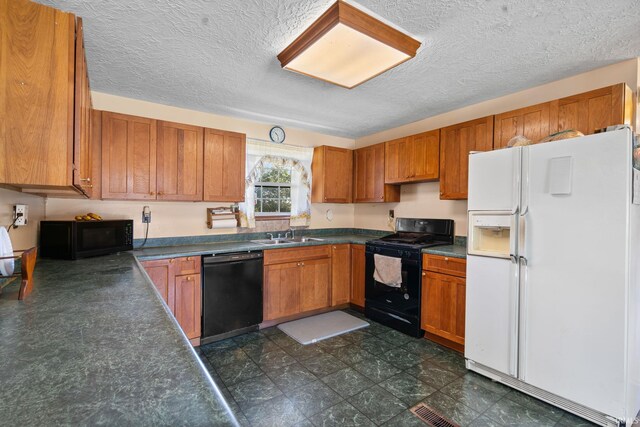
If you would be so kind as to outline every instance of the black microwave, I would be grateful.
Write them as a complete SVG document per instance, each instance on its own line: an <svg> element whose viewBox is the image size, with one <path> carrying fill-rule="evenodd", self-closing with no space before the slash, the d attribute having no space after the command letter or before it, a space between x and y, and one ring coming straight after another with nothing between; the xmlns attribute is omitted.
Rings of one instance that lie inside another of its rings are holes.
<svg viewBox="0 0 640 427"><path fill-rule="evenodd" d="M109 254L133 249L133 220L104 220L100 221L40 221L40 246L39 253L41 257L61 259L77 259Z"/></svg>

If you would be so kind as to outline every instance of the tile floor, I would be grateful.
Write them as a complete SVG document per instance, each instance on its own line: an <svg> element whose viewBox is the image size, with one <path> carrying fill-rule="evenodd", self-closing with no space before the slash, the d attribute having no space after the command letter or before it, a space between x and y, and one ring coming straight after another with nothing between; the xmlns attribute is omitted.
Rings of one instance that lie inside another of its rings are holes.
<svg viewBox="0 0 640 427"><path fill-rule="evenodd" d="M424 402L462 426L588 426L592 424L552 406L465 370L463 357L458 353L424 339L415 339L367 319L371 323L370 327L306 346L301 345L276 328L266 329L200 347L200 356L241 424L247 426L426 426L407 409L420 402ZM351 314L362 317L360 313L347 311Z"/></svg>

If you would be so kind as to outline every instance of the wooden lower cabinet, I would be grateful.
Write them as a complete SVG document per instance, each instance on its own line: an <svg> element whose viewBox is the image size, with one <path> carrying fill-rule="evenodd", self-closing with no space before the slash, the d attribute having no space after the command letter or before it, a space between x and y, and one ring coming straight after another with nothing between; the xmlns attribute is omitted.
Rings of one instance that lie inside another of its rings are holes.
<svg viewBox="0 0 640 427"><path fill-rule="evenodd" d="M341 244L339 245L332 245L331 252L331 306L335 306L351 302L350 301L351 267L351 244Z"/></svg>
<svg viewBox="0 0 640 427"><path fill-rule="evenodd" d="M331 260L327 258L300 262L300 311L303 312L315 310L330 306L331 274Z"/></svg>
<svg viewBox="0 0 640 427"><path fill-rule="evenodd" d="M184 257L145 261L141 263L147 273L184 332L191 342L197 345L201 334L201 256Z"/></svg>
<svg viewBox="0 0 640 427"><path fill-rule="evenodd" d="M423 271L422 278L421 327L426 333L444 340L443 344L450 343L452 348L462 350L464 345L465 327L466 283L465 271L460 269L461 262L466 265L465 260L435 256L425 255L423 263L426 269L430 265L440 265L440 271L445 271L446 263L453 260L452 267L449 274L427 270Z"/></svg>
<svg viewBox="0 0 640 427"><path fill-rule="evenodd" d="M364 307L365 301L365 246L360 244L352 244L351 249L351 303L360 307Z"/></svg>
<svg viewBox="0 0 640 427"><path fill-rule="evenodd" d="M299 262L286 263L269 265L264 267L264 285L263 290L264 294L263 311L263 316L264 320L271 320L292 315L300 312L300 285Z"/></svg>
<svg viewBox="0 0 640 427"><path fill-rule="evenodd" d="M175 299L173 311L175 317L185 333L190 340L199 338L201 334L201 278L200 274L175 276Z"/></svg>

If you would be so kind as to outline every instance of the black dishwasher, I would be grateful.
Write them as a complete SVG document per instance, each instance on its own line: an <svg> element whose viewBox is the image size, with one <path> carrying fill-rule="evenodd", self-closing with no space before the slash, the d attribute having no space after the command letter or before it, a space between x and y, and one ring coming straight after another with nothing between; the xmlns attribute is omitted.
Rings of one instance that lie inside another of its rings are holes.
<svg viewBox="0 0 640 427"><path fill-rule="evenodd" d="M257 329L263 318L263 255L261 251L222 254L203 257L203 299L202 322L202 344L220 340Z"/></svg>

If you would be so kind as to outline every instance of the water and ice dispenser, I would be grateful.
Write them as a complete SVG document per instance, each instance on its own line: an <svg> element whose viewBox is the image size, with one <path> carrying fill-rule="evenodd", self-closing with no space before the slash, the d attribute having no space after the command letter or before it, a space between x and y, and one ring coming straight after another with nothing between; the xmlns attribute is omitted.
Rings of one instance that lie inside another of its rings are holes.
<svg viewBox="0 0 640 427"><path fill-rule="evenodd" d="M510 214L505 214L475 213L471 212L469 215L469 234L468 251L470 255L474 255L503 258L509 258L511 253L513 253L511 245L511 236L512 230L515 230L515 217Z"/></svg>

